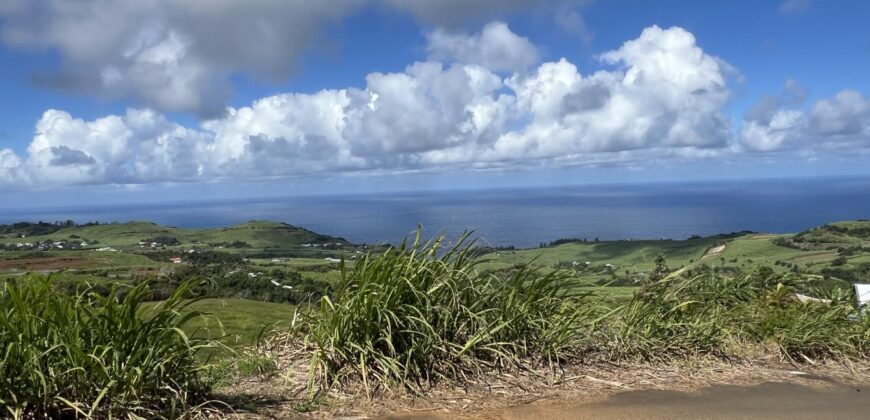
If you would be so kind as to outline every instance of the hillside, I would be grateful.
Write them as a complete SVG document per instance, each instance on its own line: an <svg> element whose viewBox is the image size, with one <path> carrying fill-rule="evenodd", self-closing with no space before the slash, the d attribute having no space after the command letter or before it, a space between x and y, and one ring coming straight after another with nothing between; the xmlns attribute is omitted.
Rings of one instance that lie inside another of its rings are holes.
<svg viewBox="0 0 870 420"><path fill-rule="evenodd" d="M638 271L645 271L653 268L655 259L660 255L664 256L669 262L680 265L689 264L699 259L712 247L751 234L732 234L706 237L697 237L685 240L630 240L608 241L580 241L564 243L556 246L514 251L499 251L487 254L489 261L484 267L494 269L532 261L547 265L559 265L575 267L591 265L605 266L609 264L616 269Z"/></svg>
<svg viewBox="0 0 870 420"><path fill-rule="evenodd" d="M0 234L0 274L20 274L33 271L49 272L67 270L66 275L92 281L98 273L102 282L115 278L130 278L175 272L178 268L173 259L194 265L225 263L238 264L244 258L246 273L260 273L275 270L300 273L309 281L331 283L339 278L336 261L343 255L351 260L365 250L342 238L325 235L284 223L264 221L252 221L232 226L208 229L182 229L141 221L137 222L67 226L60 224L19 224L5 226L5 232L48 232L21 237ZM763 266L778 272L795 272L813 277L826 284L842 285L870 280L870 220L832 223L794 234L766 234L743 232L677 240L633 240L603 241L557 240L549 246L523 250L505 249L484 251L479 269L495 272L530 263L574 271L583 284L596 287L607 286L605 293L626 296L655 268L657 257L662 256L670 272L687 273L708 269L747 272Z"/></svg>
<svg viewBox="0 0 870 420"><path fill-rule="evenodd" d="M582 278L591 283L617 285L632 285L640 282L648 272L654 268L656 256L663 256L671 270L691 271L705 268L746 271L765 266L780 272L790 271L806 274L839 284L870 281L870 220L831 223L794 234L761 234L748 232L680 240L601 241L579 241L563 243L555 246L524 250L500 250L487 253L482 268L490 270L501 270L520 264L534 262L548 266L574 269Z"/></svg>
<svg viewBox="0 0 870 420"><path fill-rule="evenodd" d="M22 250L97 249L110 248L121 251L130 251L154 249L195 249L199 250L216 249L237 253L289 252L333 251L354 245L344 239L321 234L284 223L253 221L229 227L209 229L182 229L140 221L126 223L92 224L51 229L52 225L23 226L16 229L9 225L8 234L0 237L0 244L15 245ZM23 232L37 232L29 235ZM18 244L30 244L25 247Z"/></svg>

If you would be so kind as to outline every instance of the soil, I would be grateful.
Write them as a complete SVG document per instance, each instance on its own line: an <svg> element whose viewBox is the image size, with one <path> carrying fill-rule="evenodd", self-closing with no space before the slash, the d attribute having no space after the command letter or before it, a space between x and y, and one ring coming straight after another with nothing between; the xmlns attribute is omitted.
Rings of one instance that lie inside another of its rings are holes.
<svg viewBox="0 0 870 420"><path fill-rule="evenodd" d="M311 407L306 402L307 359L300 348L291 354L275 355L286 362L279 365L279 374L270 378L249 378L226 389L217 397L236 408L232 416L247 419L324 418L437 419L467 418L508 420L530 418L578 419L589 418L831 418L870 418L870 387L870 365L839 363L795 366L773 357L730 363L719 360L692 360L670 365L596 363L569 367L559 373L550 370L494 373L470 381L462 386L442 384L428 390L421 396L399 389L381 390L371 395L359 386L336 387L321 397L319 406Z"/></svg>
<svg viewBox="0 0 870 420"><path fill-rule="evenodd" d="M870 386L826 382L822 384L806 385L795 383L771 383L751 386L716 385L692 392L648 390L620 392L606 398L575 404L532 404L499 411L478 413L471 418L493 420L547 419L557 420L568 419L742 419L809 419L833 418L844 419L865 419L870 417ZM425 420L441 420L455 417L448 415L391 416L384 419Z"/></svg>
<svg viewBox="0 0 870 420"><path fill-rule="evenodd" d="M27 271L43 271L78 268L83 268L96 266L95 262L85 258L67 257L42 257L40 258L33 258L9 260L0 260L0 270L4 270L15 269Z"/></svg>

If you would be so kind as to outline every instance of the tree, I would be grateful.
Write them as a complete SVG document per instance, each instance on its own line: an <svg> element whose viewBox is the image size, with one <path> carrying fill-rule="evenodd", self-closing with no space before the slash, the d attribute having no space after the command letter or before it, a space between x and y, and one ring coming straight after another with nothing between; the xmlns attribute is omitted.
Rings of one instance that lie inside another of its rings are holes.
<svg viewBox="0 0 870 420"><path fill-rule="evenodd" d="M668 267L666 263L665 258L660 254L655 260L655 267L648 275L646 279L646 283L649 284L657 282L664 279L669 275L671 271Z"/></svg>

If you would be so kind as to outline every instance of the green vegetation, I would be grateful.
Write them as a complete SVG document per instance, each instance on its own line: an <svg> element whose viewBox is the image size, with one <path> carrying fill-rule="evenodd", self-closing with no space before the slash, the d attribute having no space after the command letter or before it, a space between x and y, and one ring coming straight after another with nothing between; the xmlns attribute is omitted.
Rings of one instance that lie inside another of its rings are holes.
<svg viewBox="0 0 870 420"><path fill-rule="evenodd" d="M741 357L743 349L758 345L774 345L784 357L809 361L818 358L859 358L868 356L868 325L850 321L850 317L860 317L850 294L843 291L830 295L828 300L802 303L797 300L797 293L814 293L803 279L792 274L778 275L768 268L757 272L732 276L708 272L689 277L671 277L643 286L628 304L617 311L607 334L611 336L610 342L618 344L607 351L617 357L638 357L648 360L658 360L704 354L726 357Z"/></svg>
<svg viewBox="0 0 870 420"><path fill-rule="evenodd" d="M189 306L190 283L182 284L165 302L146 308L143 304L148 294L147 284L130 289L115 286L106 298L86 291L73 295L58 291L47 277L28 277L6 282L0 295L0 342L4 343L4 351L0 360L0 402L11 417L116 417L127 416L176 418L192 410L206 398L210 386L202 376L204 367L196 358L198 351L212 346L211 342L187 336L182 330L190 320L197 316L196 312L179 313Z"/></svg>
<svg viewBox="0 0 870 420"><path fill-rule="evenodd" d="M304 339L315 346L311 371L313 385L329 387L336 383L361 383L368 393L394 383L420 392L440 380L459 382L492 369L506 370L559 365L599 359L611 360L630 359L652 362L668 362L702 356L739 359L773 348L782 357L797 362L864 359L870 358L870 321L862 319L850 290L817 291L805 277L792 273L778 273L768 267L745 273L708 270L689 275L673 273L663 278L664 262L659 258L659 269L626 303L607 310L595 304L588 293L579 293L571 271L520 267L503 276L478 272L471 247L459 245L446 251L439 251L440 239L421 245L419 235L415 243L360 259L345 276L333 299L326 297L310 312Z"/></svg>
<svg viewBox="0 0 870 420"><path fill-rule="evenodd" d="M17 224L0 227L0 247L21 247L30 250L48 250L69 249L71 243L79 244L76 248L83 242L87 244L81 247L88 249L111 248L118 251L143 252L154 250L220 250L248 255L259 255L336 256L340 250L356 247L344 239L321 234L283 223L252 221L242 224L223 228L207 229L182 229L143 222L74 225L69 222L58 224Z"/></svg>
<svg viewBox="0 0 870 420"><path fill-rule="evenodd" d="M274 375L281 365L275 349L259 351L263 343L293 343L297 357L310 358L309 382L312 392L357 383L371 393L398 386L421 393L439 381L462 383L478 374L628 359L650 363L668 363L700 356L731 360L771 353L798 363L825 359L866 361L870 355L870 318L858 315L850 283L867 281L870 270L870 221L835 223L789 235L742 233L676 240L611 241L559 240L534 250L484 249L464 242L444 250L442 238L390 247L366 248L283 224L259 221L223 229L183 230L146 223L71 225L67 223L12 225L0 240L0 273L6 281L0 299L0 337L7 350L0 362L0 400L11 416L112 416L173 417L195 409L216 382L229 384L248 375ZM41 236L40 245L70 238L113 250L79 249L18 250L16 234ZM268 333L289 331L291 340L274 340ZM52 272L50 281L26 273ZM218 369L205 368L208 358L217 358Z"/></svg>
<svg viewBox="0 0 870 420"><path fill-rule="evenodd" d="M594 324L591 319L593 312L584 300L587 294L577 292L563 272L542 273L529 268L518 269L507 277L479 274L475 268L474 247L461 242L446 251L441 250L441 238L422 244L419 234L413 243L360 259L344 277L333 299L325 296L311 315L307 339L315 345L310 374L325 386L351 378L359 380L368 387L398 383L408 387L424 387L442 378L456 380L495 366L513 366L529 360L556 363L578 352L576 344Z"/></svg>
<svg viewBox="0 0 870 420"><path fill-rule="evenodd" d="M656 267L656 258L662 256L671 270L690 273L712 268L724 272L745 272L767 266L779 273L789 272L818 277L817 285L845 287L852 283L870 280L870 221L854 221L830 224L796 234L773 235L745 232L707 237L695 237L685 240L650 240L602 241L562 240L541 248L526 250L503 249L489 252L482 257L487 261L480 267L494 271L506 269L534 261L547 267L574 270L583 285L639 286Z"/></svg>
<svg viewBox="0 0 870 420"><path fill-rule="evenodd" d="M688 267L699 262L709 250L719 245L752 235L748 233L733 234L704 237L695 237L685 240L633 240L611 241L587 241L561 240L542 248L523 250L499 250L487 253L482 257L487 261L480 266L483 270L497 271L532 262L548 267L573 270L584 285L639 286L648 273L656 267L656 257L663 257L672 268Z"/></svg>
<svg viewBox="0 0 870 420"><path fill-rule="evenodd" d="M236 348L254 345L261 334L273 329L278 330L284 329L290 324L296 308L290 305L243 299L204 298L193 302L179 313L183 316L192 313L198 314L182 328L190 336L201 338L216 339L229 346ZM148 305L156 305L159 303L151 303Z"/></svg>

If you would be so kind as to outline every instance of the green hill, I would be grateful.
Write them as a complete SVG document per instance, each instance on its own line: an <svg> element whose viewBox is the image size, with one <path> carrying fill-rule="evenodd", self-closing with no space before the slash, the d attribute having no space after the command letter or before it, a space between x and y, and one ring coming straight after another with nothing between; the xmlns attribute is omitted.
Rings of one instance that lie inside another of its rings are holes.
<svg viewBox="0 0 870 420"><path fill-rule="evenodd" d="M631 240L609 241L581 241L564 243L556 246L524 250L513 250L491 252L486 255L488 262L482 266L487 269L498 269L533 261L540 264L573 268L590 266L588 271L597 272L596 268L607 268L618 271L645 272L654 268L656 256L663 255L671 265L677 266L690 264L701 259L711 248L752 234L736 234L694 238L685 240Z"/></svg>
<svg viewBox="0 0 870 420"><path fill-rule="evenodd" d="M66 242L79 244L83 242L82 249L94 249L111 247L120 251L129 251L147 249L221 249L227 252L257 253L320 250L333 250L355 246L345 239L321 234L302 228L283 223L263 221L253 221L229 227L208 229L182 229L140 221L124 223L92 224L82 226L64 227L47 233L22 236L21 234L0 236L0 244L37 243L49 242L53 243Z"/></svg>
<svg viewBox="0 0 870 420"><path fill-rule="evenodd" d="M518 264L534 262L548 266L574 269L589 282L629 285L637 282L654 267L656 256L662 255L671 269L684 271L709 267L717 269L746 271L766 266L780 272L788 271L802 273L839 284L870 281L870 220L831 223L794 234L771 234L743 233L679 240L604 241L597 242L581 241L564 243L555 246L525 250L499 250L488 253L483 257L488 261L481 266L490 270L506 269Z"/></svg>

